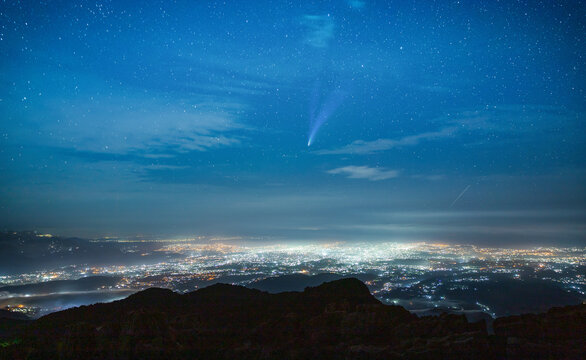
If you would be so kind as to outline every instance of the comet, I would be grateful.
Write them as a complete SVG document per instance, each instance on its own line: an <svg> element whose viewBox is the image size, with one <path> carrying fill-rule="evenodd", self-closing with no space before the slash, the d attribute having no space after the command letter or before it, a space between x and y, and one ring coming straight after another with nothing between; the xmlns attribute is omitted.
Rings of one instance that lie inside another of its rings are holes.
<svg viewBox="0 0 586 360"><path fill-rule="evenodd" d="M317 85L313 92L310 110L310 129L307 146L309 147L313 143L319 129L333 114L344 101L348 94L348 93L339 87L335 90L331 91L325 100L318 109L319 97Z"/></svg>

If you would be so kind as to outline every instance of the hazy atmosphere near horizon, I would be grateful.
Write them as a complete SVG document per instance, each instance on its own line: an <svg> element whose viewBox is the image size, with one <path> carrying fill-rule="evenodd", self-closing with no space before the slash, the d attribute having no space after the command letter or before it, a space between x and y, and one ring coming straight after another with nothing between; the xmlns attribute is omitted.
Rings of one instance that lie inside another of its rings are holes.
<svg viewBox="0 0 586 360"><path fill-rule="evenodd" d="M161 237L203 236L285 243L296 241L326 242L333 241L449 242L505 247L543 245L586 245L585 7L582 1L258 1L251 2L189 1L5 1L0 4L0 230L26 230L89 238L140 236Z"/></svg>

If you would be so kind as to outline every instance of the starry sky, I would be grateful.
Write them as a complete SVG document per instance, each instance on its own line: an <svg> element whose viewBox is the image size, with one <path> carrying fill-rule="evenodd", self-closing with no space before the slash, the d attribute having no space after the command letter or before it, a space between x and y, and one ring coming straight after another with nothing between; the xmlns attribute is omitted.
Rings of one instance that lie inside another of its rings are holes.
<svg viewBox="0 0 586 360"><path fill-rule="evenodd" d="M499 245L586 244L586 137L585 64L586 5L581 1L408 1L333 0L329 1L2 1L0 7L0 227L6 230L35 230L75 236L219 236L268 241L437 241Z"/></svg>

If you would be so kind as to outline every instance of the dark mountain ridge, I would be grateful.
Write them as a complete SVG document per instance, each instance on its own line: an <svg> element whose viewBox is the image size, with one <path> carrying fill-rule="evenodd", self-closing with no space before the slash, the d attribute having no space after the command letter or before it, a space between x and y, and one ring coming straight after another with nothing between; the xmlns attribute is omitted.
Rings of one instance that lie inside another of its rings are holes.
<svg viewBox="0 0 586 360"><path fill-rule="evenodd" d="M495 320L495 336L488 336L484 321L469 324L464 316L446 315L419 318L399 306L383 305L371 295L367 287L357 279L347 278L307 288L302 292L288 292L273 294L240 286L217 284L183 295L165 289L151 288L111 303L84 306L50 314L4 335L0 341L6 345L0 351L2 359L56 358L68 359L199 358L303 359L308 358L356 359L453 358L457 357L482 359L523 358L527 353L527 347L537 342L541 345L539 353L531 352L532 358L579 358L585 349L580 334L585 329L584 318L586 306L569 307L530 317L513 317ZM549 332L566 334L564 338L548 336ZM534 332L524 332L525 324L532 324Z"/></svg>

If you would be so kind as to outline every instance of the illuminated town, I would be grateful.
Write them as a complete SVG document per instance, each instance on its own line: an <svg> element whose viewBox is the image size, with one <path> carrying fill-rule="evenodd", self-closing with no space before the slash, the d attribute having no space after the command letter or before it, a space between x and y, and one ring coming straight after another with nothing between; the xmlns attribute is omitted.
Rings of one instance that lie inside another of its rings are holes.
<svg viewBox="0 0 586 360"><path fill-rule="evenodd" d="M232 239L216 239L195 238L182 240L107 240L122 246L125 252L148 256L154 253L169 259L149 264L126 264L95 266L72 264L56 268L0 277L0 305L8 310L37 316L72 306L101 301L110 301L123 298L134 292L151 287L168 288L178 292L188 292L218 282L247 286L269 291L267 281L292 277L297 281L314 277L329 280L346 276L354 276L364 281L375 296L385 303L402 305L415 312L434 308L482 312L494 318L509 312L502 304L493 306L482 301L487 296L485 287L495 283L502 287L511 282L513 288L536 281L547 284L554 290L583 301L586 288L584 269L586 265L586 247L540 247L525 249L486 248L472 245L453 245L433 243L358 243L334 242L319 244L305 244L269 245ZM91 290L77 291L32 290L28 293L16 293L8 289L24 285L85 278L88 277L107 277L110 281ZM61 301L36 303L29 300L64 295L92 294L101 295L97 300L76 300L70 303ZM146 252L145 241L149 246Z"/></svg>

